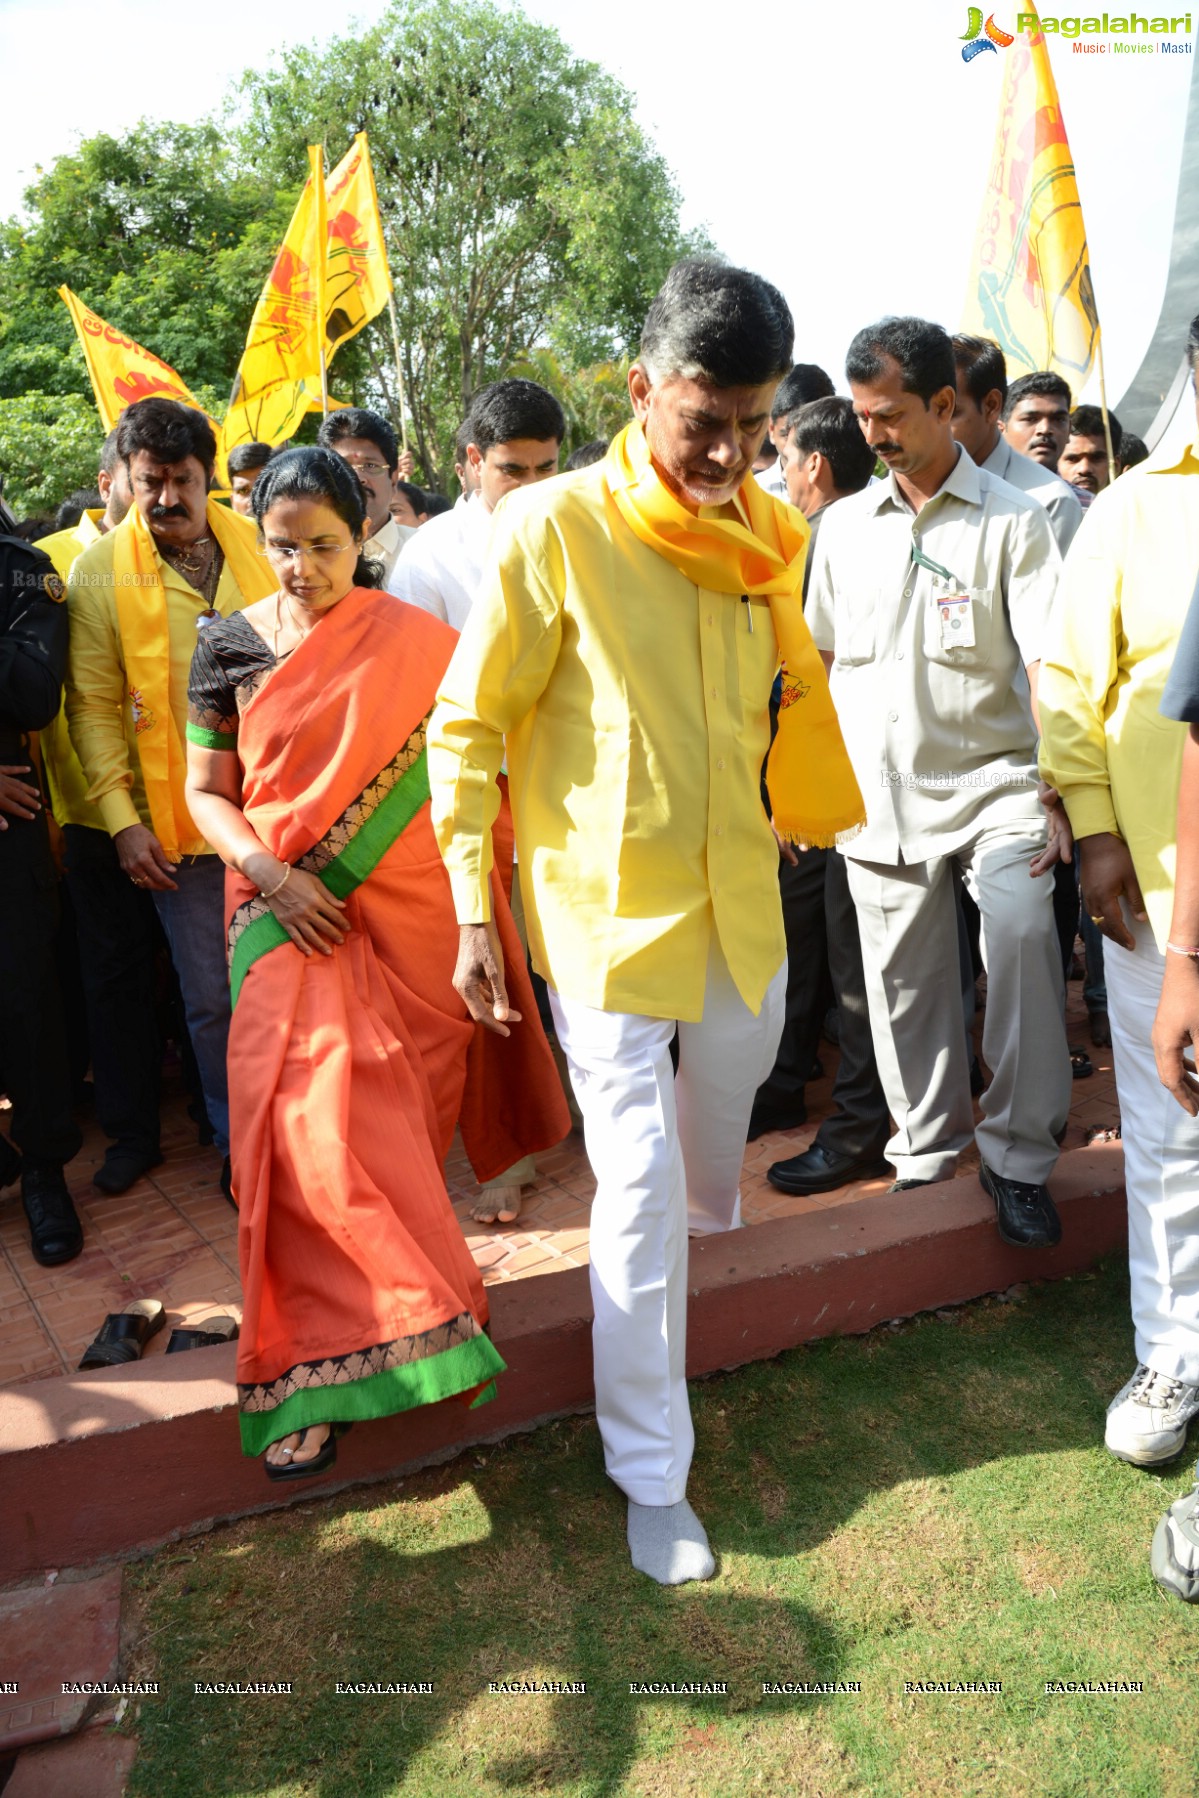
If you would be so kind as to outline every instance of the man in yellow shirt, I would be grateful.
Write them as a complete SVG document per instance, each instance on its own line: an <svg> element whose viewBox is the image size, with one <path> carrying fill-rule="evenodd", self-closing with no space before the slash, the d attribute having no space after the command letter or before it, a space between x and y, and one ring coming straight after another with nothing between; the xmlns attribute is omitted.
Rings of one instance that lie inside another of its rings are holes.
<svg viewBox="0 0 1199 1798"><path fill-rule="evenodd" d="M701 1523L684 1499L694 1440L684 1379L688 1233L724 1231L738 1222L740 1165L756 1086L771 1069L781 1028L786 973L776 849L758 788L779 657L785 655L783 722L774 753L770 786L777 821L795 836L827 843L863 815L798 594L807 534L802 518L764 492L750 472L767 426L772 394L791 364L793 325L781 295L760 277L703 260L678 263L651 307L630 379L634 418L599 465L508 494L496 512L481 589L448 671L428 733L434 817L463 932L455 984L476 1018L506 1031L508 1012L486 881L506 742L510 791L534 967L546 977L598 1184L590 1228L597 1413L608 1471L626 1495L633 1565L665 1585L712 1576L714 1561ZM804 742L790 775L776 781L774 757ZM669 1046L677 1026L680 1070L674 1081Z"/></svg>
<svg viewBox="0 0 1199 1798"><path fill-rule="evenodd" d="M107 1195L121 1194L161 1161L159 1110L161 1054L155 1011L154 918L150 895L135 888L123 874L99 809L87 797L88 784L70 741L64 701L56 720L39 736L54 818L62 833L64 871L78 944L98 1121L111 1142L93 1183ZM128 475L118 453L115 427L104 442L96 478L104 508L85 511L76 525L41 541L65 582L80 555L123 521L133 500Z"/></svg>
<svg viewBox="0 0 1199 1798"><path fill-rule="evenodd" d="M1108 1409L1105 1439L1110 1452L1137 1465L1158 1465L1183 1451L1189 1419L1199 1412L1199 1124L1177 1108L1158 1082L1150 1036L1164 972L1175 879L1176 811L1186 726L1160 714L1160 703L1199 567L1199 448L1192 442L1182 453L1155 456L1098 494L1069 553L1040 676L1041 773L1061 794L1079 852L1083 907L1101 930L1125 1161L1132 1307L1138 1366ZM1187 352L1193 379L1199 362L1199 316L1191 324Z"/></svg>
<svg viewBox="0 0 1199 1798"><path fill-rule="evenodd" d="M228 1157L228 1104L225 1060L230 1006L225 954L223 865L195 829L184 800L187 681L197 630L274 590L267 562L257 555L254 525L207 498L217 447L205 416L175 401L153 397L127 408L117 428L117 449L129 477L134 504L119 527L101 537L75 561L69 581L70 647L66 707L72 743L88 785L87 794L112 840L123 878L152 896L178 973L190 1035L216 1145Z"/></svg>

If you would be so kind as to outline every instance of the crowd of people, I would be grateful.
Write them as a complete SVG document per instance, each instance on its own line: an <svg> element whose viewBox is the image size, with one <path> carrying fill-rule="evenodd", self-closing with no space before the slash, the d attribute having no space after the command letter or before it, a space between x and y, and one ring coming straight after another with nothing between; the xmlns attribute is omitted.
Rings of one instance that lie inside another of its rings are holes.
<svg viewBox="0 0 1199 1798"><path fill-rule="evenodd" d="M84 1235L62 1171L81 1146L74 1099L88 1065L107 1149L94 1184L121 1194L158 1163L164 1006L238 1222L245 1305L237 1354L242 1443L274 1479L308 1478L330 1465L349 1425L452 1396L483 1403L502 1368L480 1279L448 1202L442 1167L456 1128L480 1181L479 1221L514 1220L543 1150L581 1126L598 1186L590 1220L596 1402L608 1473L625 1495L632 1564L662 1584L710 1577L716 1561L686 1494L693 1440L685 1378L687 1239L737 1227L745 1141L800 1126L823 1035L840 1047L832 1108L807 1148L768 1169L781 1191L809 1195L888 1173L894 1195L943 1181L972 1142L1002 1239L1051 1249L1063 1230L1049 1187L1085 1052L1067 1042L1064 994L1081 929L1091 1041L1113 1048L1126 1169L1136 1370L1107 1410L1108 1450L1139 1466L1175 1459L1199 1406L1199 1081L1185 1055L1199 1022L1199 451L1161 457L1045 370L1010 381L997 344L907 317L858 330L846 354L844 396L823 368L794 361L794 323L778 290L750 272L695 258L676 264L650 309L629 381L630 424L561 462L567 424L559 399L531 379L501 379L477 393L456 440L457 502L423 490L389 420L357 406L331 412L311 448L239 445L218 490L214 433L201 413L157 397L130 405L100 451L95 493L72 494L49 531L6 538L0 642L0 867L4 867L0 1079L13 1104L0 1185L19 1183L35 1258L52 1267L80 1254ZM1172 1505L1152 1544L1154 1576L1179 1597L1199 1599L1199 1488ZM111 1339L101 1360L137 1356L136 1333ZM980 1058L972 1032L986 968ZM1185 352L1199 366L1199 318Z"/></svg>

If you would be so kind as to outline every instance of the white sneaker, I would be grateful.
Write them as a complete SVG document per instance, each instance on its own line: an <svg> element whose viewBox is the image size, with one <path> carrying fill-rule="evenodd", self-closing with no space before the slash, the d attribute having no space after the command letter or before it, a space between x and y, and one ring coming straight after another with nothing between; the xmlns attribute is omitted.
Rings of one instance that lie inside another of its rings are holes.
<svg viewBox="0 0 1199 1798"><path fill-rule="evenodd" d="M1174 1459L1184 1448L1189 1420L1199 1412L1199 1388L1139 1364L1133 1377L1114 1398L1107 1411L1105 1445L1118 1458L1139 1465L1151 1466Z"/></svg>

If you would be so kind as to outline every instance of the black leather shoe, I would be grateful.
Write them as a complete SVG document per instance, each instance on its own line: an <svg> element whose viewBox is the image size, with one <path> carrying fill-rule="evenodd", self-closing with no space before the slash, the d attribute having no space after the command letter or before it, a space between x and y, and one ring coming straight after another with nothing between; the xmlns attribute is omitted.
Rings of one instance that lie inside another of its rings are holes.
<svg viewBox="0 0 1199 1798"><path fill-rule="evenodd" d="M144 1174L162 1163L163 1157L160 1150L139 1149L118 1142L109 1147L102 1165L93 1177L93 1184L102 1192L111 1196L123 1194Z"/></svg>
<svg viewBox="0 0 1199 1798"><path fill-rule="evenodd" d="M22 1199L31 1234L31 1249L36 1260L43 1266L59 1265L75 1258L82 1252L83 1242L82 1228L64 1180L61 1163L33 1161L26 1157L21 1177Z"/></svg>
<svg viewBox="0 0 1199 1798"><path fill-rule="evenodd" d="M767 1171L767 1179L774 1187L787 1194L804 1196L837 1189L856 1180L881 1177L890 1171L889 1163L877 1158L856 1158L835 1153L814 1142L808 1150L790 1159L773 1164Z"/></svg>
<svg viewBox="0 0 1199 1798"><path fill-rule="evenodd" d="M806 1108L801 1101L788 1108L754 1106L747 1130L747 1142L751 1142L768 1133L801 1128L807 1121Z"/></svg>
<svg viewBox="0 0 1199 1798"><path fill-rule="evenodd" d="M1014 1246L1055 1246L1061 1239L1060 1220L1046 1186L1010 1180L998 1175L984 1163L980 1165L979 1182L996 1203L999 1234L1004 1241Z"/></svg>

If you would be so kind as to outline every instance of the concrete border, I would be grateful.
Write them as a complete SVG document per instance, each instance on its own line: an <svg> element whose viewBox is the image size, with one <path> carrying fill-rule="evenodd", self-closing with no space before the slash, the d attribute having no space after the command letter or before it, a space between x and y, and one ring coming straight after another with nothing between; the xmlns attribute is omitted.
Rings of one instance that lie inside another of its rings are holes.
<svg viewBox="0 0 1199 1798"><path fill-rule="evenodd" d="M231 1344L133 1366L40 1381L0 1390L0 1585L27 1582L49 1567L84 1566L137 1553L221 1522L397 1475L593 1404L588 1270L572 1268L490 1289L494 1338L509 1367L496 1402L473 1412L452 1401L359 1428L342 1443L333 1475L292 1487L267 1485L258 1464L241 1457L235 1419L235 1349ZM862 1333L891 1318L976 1298L1019 1281L1060 1278L1126 1246L1122 1150L1098 1146L1064 1155L1052 1181L1064 1234L1057 1249L1028 1251L1007 1247L996 1235L993 1206L971 1177L813 1211L691 1244L688 1372L695 1377L768 1357L824 1335Z"/></svg>

